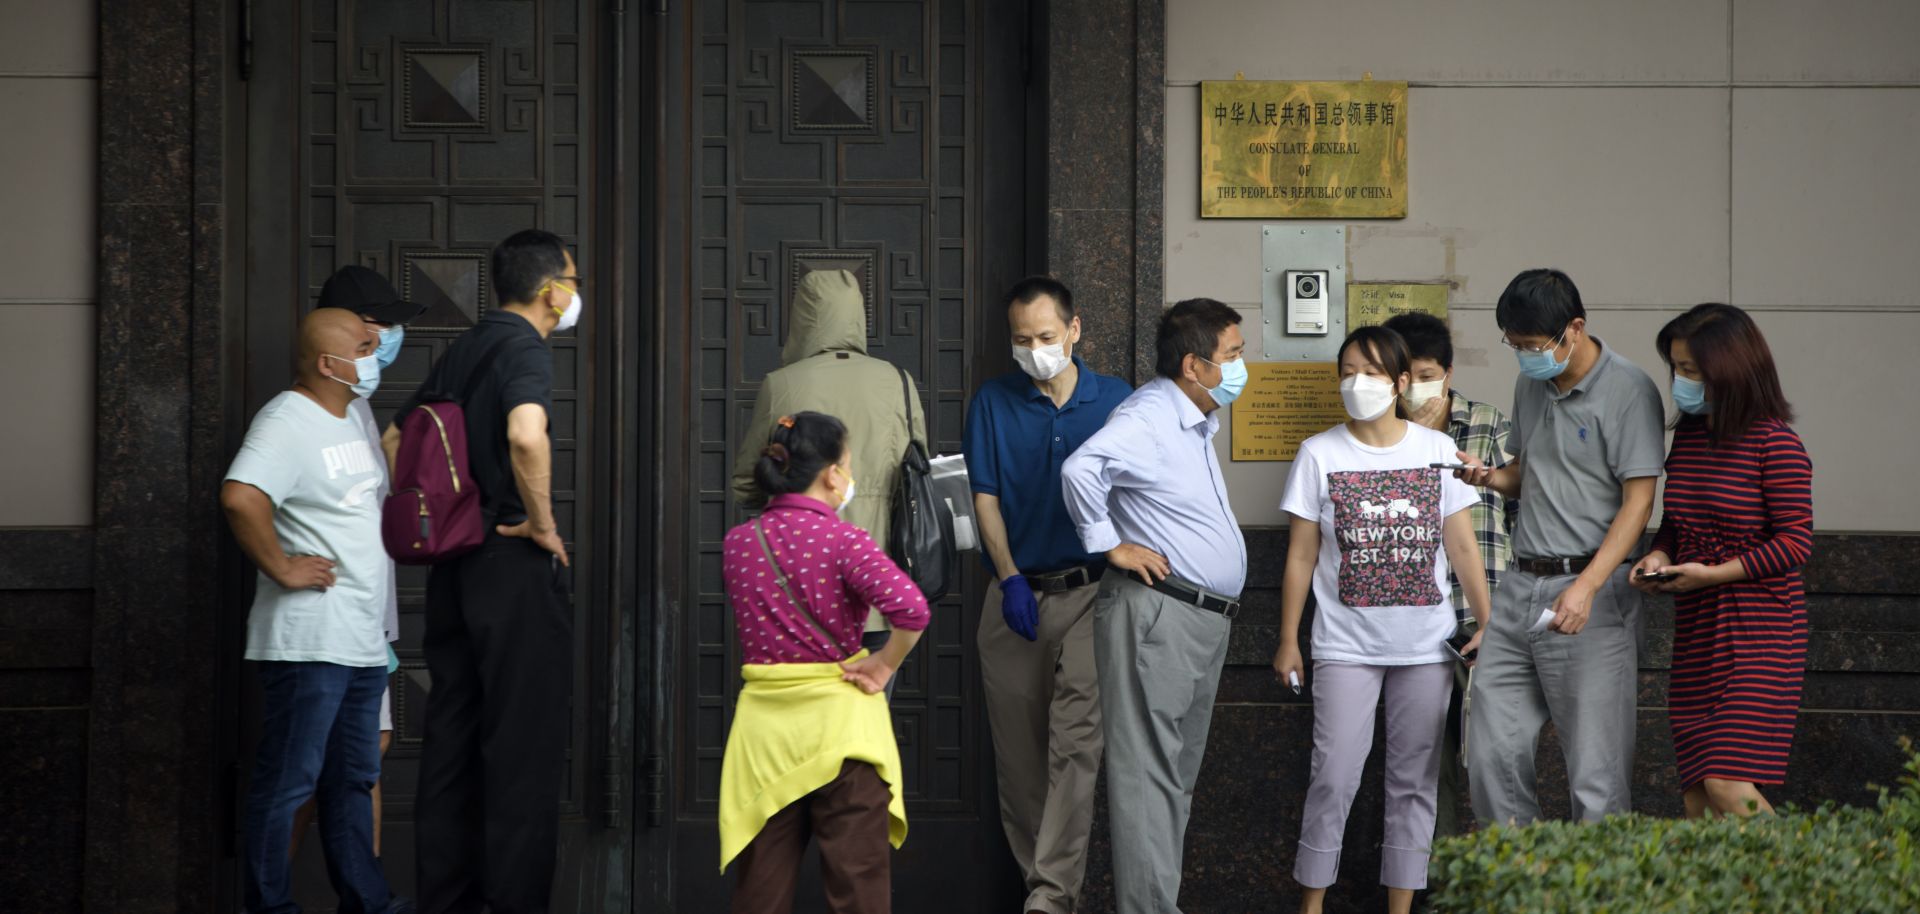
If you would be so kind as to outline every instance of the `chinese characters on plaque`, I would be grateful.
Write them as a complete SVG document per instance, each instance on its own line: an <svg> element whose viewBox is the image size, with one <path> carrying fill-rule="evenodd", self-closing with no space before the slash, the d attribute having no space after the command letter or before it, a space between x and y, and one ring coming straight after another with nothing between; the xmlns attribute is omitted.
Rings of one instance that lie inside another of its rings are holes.
<svg viewBox="0 0 1920 914"><path fill-rule="evenodd" d="M1378 325L1399 314L1415 312L1428 314L1444 321L1448 319L1448 302L1449 286L1444 283L1349 283L1347 287L1347 332L1366 326Z"/></svg>
<svg viewBox="0 0 1920 914"><path fill-rule="evenodd" d="M1320 218L1404 218L1407 213L1407 84L1403 82L1281 82L1236 80L1201 82L1201 217Z"/></svg>

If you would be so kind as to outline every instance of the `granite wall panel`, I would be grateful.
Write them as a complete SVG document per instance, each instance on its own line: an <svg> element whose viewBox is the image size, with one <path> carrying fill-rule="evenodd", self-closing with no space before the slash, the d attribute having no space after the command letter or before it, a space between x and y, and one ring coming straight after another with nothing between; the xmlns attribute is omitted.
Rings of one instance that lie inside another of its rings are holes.
<svg viewBox="0 0 1920 914"><path fill-rule="evenodd" d="M228 4L206 0L104 0L100 7L99 251L92 673L86 749L85 908L119 912L204 911L223 907L215 835L224 827L212 695L216 577L217 507L193 494L210 490L226 397L220 374L224 204Z"/></svg>
<svg viewBox="0 0 1920 914"><path fill-rule="evenodd" d="M1162 182L1163 160L1164 0L1133 0L1119 5L1095 0L1065 0L1048 4L1046 207L1047 226L1044 270L1072 287L1083 322L1081 353L1095 370L1138 381L1146 377L1138 357L1142 313L1157 316L1162 306Z"/></svg>
<svg viewBox="0 0 1920 914"><path fill-rule="evenodd" d="M69 912L82 910L84 827L87 798L87 708L80 706L22 708L11 704L21 698L15 674L0 672L0 729L0 795L0 862L0 885L7 888L0 909L24 912Z"/></svg>

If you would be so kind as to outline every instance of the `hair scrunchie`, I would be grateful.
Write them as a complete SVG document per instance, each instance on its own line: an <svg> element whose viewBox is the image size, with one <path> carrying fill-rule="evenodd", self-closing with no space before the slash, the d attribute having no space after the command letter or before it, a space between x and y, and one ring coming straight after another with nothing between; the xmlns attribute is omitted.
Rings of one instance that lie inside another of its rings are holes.
<svg viewBox="0 0 1920 914"><path fill-rule="evenodd" d="M763 449L763 456L772 459L776 465L784 468L788 462L790 456L787 448L782 444L775 442Z"/></svg>

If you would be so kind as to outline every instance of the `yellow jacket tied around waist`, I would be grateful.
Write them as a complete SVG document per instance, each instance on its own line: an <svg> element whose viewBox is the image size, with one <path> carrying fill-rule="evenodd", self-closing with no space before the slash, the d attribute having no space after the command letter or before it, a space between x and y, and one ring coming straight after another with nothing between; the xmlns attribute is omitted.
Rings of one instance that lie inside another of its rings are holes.
<svg viewBox="0 0 1920 914"><path fill-rule="evenodd" d="M745 684L739 696L723 762L719 818L721 871L750 844L772 815L835 779L847 760L870 763L890 788L889 840L896 849L902 845L907 832L899 754L884 693L868 694L842 678L843 668L833 663L748 664L741 669ZM850 659L865 657L863 650Z"/></svg>

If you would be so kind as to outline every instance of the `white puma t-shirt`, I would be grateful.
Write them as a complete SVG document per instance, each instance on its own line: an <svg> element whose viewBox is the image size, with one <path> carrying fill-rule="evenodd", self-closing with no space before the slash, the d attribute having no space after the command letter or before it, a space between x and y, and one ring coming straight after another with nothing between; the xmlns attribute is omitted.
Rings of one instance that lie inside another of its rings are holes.
<svg viewBox="0 0 1920 914"><path fill-rule="evenodd" d="M1280 510L1319 524L1320 544L1313 580L1315 603L1311 646L1314 660L1380 665L1439 663L1449 657L1442 645L1457 627L1441 533L1444 519L1477 503L1477 494L1448 471L1429 467L1430 462L1456 462L1456 444L1446 434L1408 422L1406 435L1394 446L1379 449L1358 442L1344 423L1303 442L1289 477Z"/></svg>
<svg viewBox="0 0 1920 914"><path fill-rule="evenodd" d="M336 584L326 591L283 589L262 572L249 618L245 658L252 660L326 662L355 667L386 667L385 609L393 571L381 539L381 494L387 481L384 460L371 446L364 424L353 413L337 418L304 394L287 390L269 401L256 415L225 479L250 485L265 493L275 505L274 526L281 547L289 556L318 555L335 561Z"/></svg>

